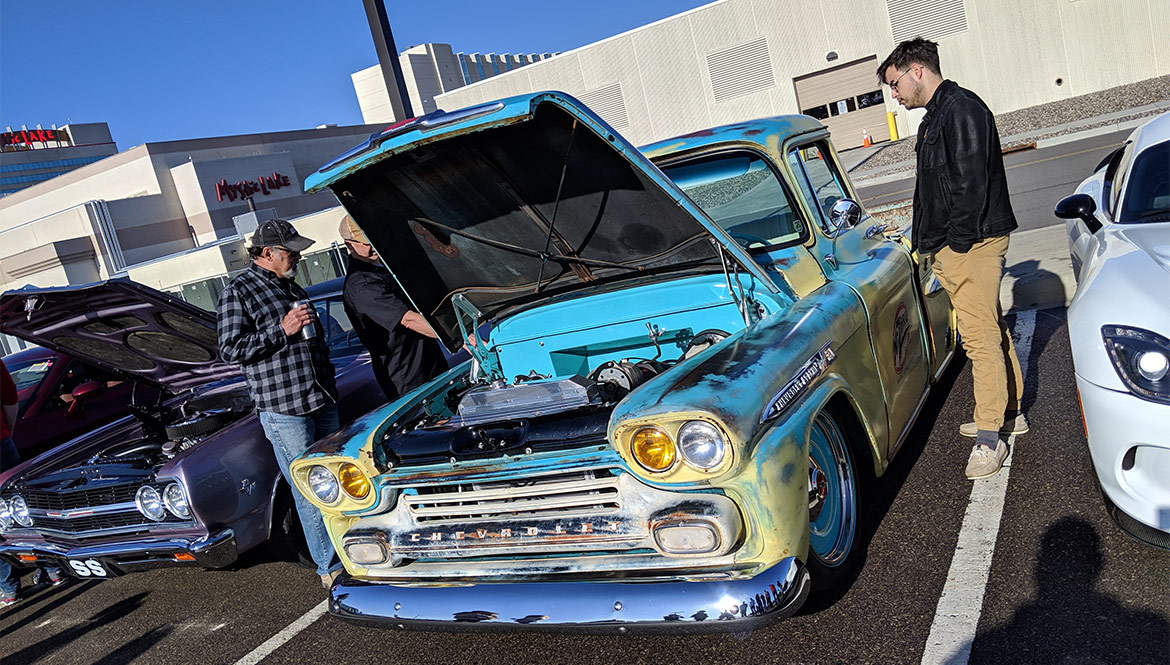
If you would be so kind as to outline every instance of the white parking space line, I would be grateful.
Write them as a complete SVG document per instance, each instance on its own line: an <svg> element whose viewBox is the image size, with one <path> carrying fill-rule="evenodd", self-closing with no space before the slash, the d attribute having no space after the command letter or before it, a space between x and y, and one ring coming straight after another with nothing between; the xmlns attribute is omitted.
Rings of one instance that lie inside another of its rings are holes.
<svg viewBox="0 0 1170 665"><path fill-rule="evenodd" d="M969 503L963 521L955 551L921 660L922 665L964 665L968 663L980 616L1001 519L1014 451L1015 437L1008 438L1009 452L1002 470L993 477L973 482ZM1016 349L1026 383L1029 360L1035 328L1035 310L1018 311L1016 322Z"/></svg>
<svg viewBox="0 0 1170 665"><path fill-rule="evenodd" d="M306 628L326 613L329 601L325 600L317 605L249 653L237 661L234 665L255 665Z"/></svg>

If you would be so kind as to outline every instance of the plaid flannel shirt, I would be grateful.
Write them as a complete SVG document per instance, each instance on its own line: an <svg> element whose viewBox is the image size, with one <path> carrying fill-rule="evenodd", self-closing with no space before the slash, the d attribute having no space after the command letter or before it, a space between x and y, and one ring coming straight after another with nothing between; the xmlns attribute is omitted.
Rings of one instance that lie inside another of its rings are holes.
<svg viewBox="0 0 1170 665"><path fill-rule="evenodd" d="M296 300L308 298L306 292L291 279L283 278L254 264L230 281L219 297L217 308L217 326L220 351L224 360L241 366L257 410L300 416L307 415L338 399L334 371L319 320L311 324L318 327L318 335L307 342L298 335L287 337L280 323Z"/></svg>

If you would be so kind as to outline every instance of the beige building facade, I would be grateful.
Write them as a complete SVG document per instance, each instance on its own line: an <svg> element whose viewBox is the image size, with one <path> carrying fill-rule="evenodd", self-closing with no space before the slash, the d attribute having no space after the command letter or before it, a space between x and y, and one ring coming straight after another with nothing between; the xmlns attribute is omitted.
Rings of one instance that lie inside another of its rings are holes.
<svg viewBox="0 0 1170 665"><path fill-rule="evenodd" d="M333 241L341 214L332 193L304 194L303 179L314 170L363 141L378 128L363 125L143 144L0 199L0 290L28 285L49 286L81 283L123 275L162 289L234 271L246 265L246 257L235 221L254 208L282 218L312 220L331 215L323 241Z"/></svg>
<svg viewBox="0 0 1170 665"><path fill-rule="evenodd" d="M455 53L448 43L426 43L408 48L398 56L412 110L415 116L420 116L438 109L435 100L438 95L455 90L469 84L488 79L552 57L555 54L505 54ZM370 124L395 122L406 118L395 118L379 64L351 74L352 81L364 122Z"/></svg>
<svg viewBox="0 0 1170 665"><path fill-rule="evenodd" d="M643 144L697 130L763 116L802 112L821 118L832 129L835 144L843 148L862 145L864 129L874 142L914 132L923 112L902 110L873 75L878 63L901 41L919 35L939 42L943 75L978 93L997 114L1162 76L1170 70L1170 13L1164 0L721 0L508 73L437 95L437 106L451 110L518 94L553 89L575 95L635 144Z"/></svg>

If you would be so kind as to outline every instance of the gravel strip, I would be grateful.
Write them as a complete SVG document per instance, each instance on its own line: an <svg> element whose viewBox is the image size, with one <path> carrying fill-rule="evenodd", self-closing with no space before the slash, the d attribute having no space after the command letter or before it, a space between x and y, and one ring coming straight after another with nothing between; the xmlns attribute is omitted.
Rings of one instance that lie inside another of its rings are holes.
<svg viewBox="0 0 1170 665"><path fill-rule="evenodd" d="M1157 114L1160 110L1148 110L1120 117L1114 116L1097 123L1079 124L1072 128L1059 128L1063 125L1118 112L1170 101L1170 74L1097 92L996 115L996 123L1005 148L1017 147L1050 137L1122 122L1135 118ZM888 143L852 171L849 175L854 179L880 171L884 174L913 170L915 137ZM1053 128L1053 132L1012 140L1015 136L1040 130L1047 127Z"/></svg>

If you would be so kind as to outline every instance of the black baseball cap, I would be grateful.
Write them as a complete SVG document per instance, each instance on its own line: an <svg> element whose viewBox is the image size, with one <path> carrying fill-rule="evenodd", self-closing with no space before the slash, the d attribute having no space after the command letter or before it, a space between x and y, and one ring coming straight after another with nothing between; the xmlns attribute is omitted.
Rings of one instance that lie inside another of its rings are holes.
<svg viewBox="0 0 1170 665"><path fill-rule="evenodd" d="M300 235L288 221L282 219L274 218L262 222L251 237L251 247L283 247L299 253L311 246L315 241Z"/></svg>

